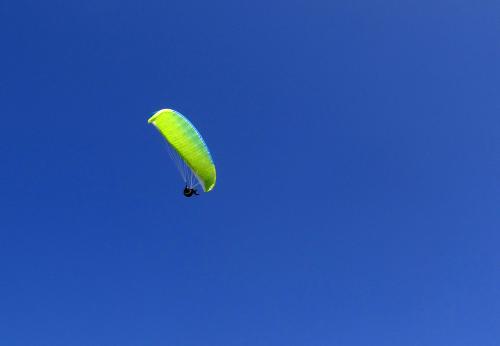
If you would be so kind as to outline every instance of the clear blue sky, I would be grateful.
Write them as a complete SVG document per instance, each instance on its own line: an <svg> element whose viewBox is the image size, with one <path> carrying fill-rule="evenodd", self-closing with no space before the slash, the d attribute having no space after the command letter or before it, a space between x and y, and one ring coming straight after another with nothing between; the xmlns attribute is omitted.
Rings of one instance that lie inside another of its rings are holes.
<svg viewBox="0 0 500 346"><path fill-rule="evenodd" d="M0 182L0 345L16 346L170 345L175 346L361 346L370 345L491 346L500 344L500 197L499 1L367 1L84 1L10 1L0 2L0 99L1 103ZM173 108L188 116L204 135L219 170L216 190L192 200L182 197L183 184L167 154L163 140L146 119L160 108Z"/></svg>

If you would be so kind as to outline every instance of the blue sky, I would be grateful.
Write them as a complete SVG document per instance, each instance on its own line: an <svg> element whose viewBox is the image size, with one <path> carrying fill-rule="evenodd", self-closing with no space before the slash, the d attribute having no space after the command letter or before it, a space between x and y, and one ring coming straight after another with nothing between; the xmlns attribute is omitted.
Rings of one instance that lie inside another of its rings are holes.
<svg viewBox="0 0 500 346"><path fill-rule="evenodd" d="M0 100L2 104L0 194L0 345L176 345L188 346L325 345L498 345L500 338L499 212L500 130L498 87L500 82L498 1L443 1L145 1L18 1L0 2ZM160 108L173 108L188 116L204 136L218 168L216 190L192 200L182 197L183 184L168 156L163 140L146 119Z"/></svg>

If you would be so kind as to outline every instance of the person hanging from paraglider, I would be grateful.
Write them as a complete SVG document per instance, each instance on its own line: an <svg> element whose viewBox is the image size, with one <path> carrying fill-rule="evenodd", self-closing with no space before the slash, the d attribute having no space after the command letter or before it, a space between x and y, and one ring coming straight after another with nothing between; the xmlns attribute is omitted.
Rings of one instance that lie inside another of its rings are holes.
<svg viewBox="0 0 500 346"><path fill-rule="evenodd" d="M198 196L200 194L198 194L196 189L192 187L189 187L186 185L183 191L184 196L187 197L192 197L194 195Z"/></svg>

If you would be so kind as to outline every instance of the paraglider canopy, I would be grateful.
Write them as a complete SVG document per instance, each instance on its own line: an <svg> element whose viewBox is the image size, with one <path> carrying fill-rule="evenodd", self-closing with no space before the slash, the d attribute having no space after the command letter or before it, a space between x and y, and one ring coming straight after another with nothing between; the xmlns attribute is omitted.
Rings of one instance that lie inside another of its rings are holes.
<svg viewBox="0 0 500 346"><path fill-rule="evenodd" d="M156 127L166 140L169 146L169 153L186 183L186 187L192 189L199 184L206 193L214 188L216 179L216 170L210 152L201 135L191 122L185 117L177 111L170 109L162 109L153 115L148 121Z"/></svg>

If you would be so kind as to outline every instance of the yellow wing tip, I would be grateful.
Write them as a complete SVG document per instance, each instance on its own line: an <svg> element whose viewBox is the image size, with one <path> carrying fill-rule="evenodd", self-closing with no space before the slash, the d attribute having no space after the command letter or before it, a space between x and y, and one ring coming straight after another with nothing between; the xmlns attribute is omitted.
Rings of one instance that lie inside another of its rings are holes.
<svg viewBox="0 0 500 346"><path fill-rule="evenodd" d="M214 179L212 183L205 191L205 192L209 192L210 191L215 187L216 182L216 178L214 175ZM215 171L215 166L214 169Z"/></svg>
<svg viewBox="0 0 500 346"><path fill-rule="evenodd" d="M154 123L154 122L158 117L167 112L175 112L171 109L162 109L158 111L152 116L148 119L148 123Z"/></svg>

